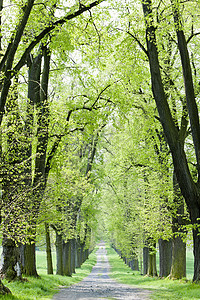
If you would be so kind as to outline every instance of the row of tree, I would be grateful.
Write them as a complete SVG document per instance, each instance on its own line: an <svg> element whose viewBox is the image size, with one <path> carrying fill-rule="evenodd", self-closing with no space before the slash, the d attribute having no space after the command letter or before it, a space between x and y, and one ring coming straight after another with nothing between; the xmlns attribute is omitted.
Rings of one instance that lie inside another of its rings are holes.
<svg viewBox="0 0 200 300"><path fill-rule="evenodd" d="M88 248L90 239L97 224L96 217L98 203L100 226L114 237L115 246L122 251L122 255L135 259L144 247L144 261L149 253L149 274L155 275L155 244L159 241L161 257L160 276L185 277L185 239L188 228L192 227L194 246L194 281L199 281L200 272L199 207L199 163L200 143L198 107L199 85L198 57L199 42L198 21L199 2L174 0L158 1L92 1L72 1L71 6L65 1L16 1L0 0L1 19L0 60L1 79L0 110L1 140L1 208L3 240L3 249L1 275L13 279L23 274L37 276L35 260L35 244L38 226L45 224L49 272L52 272L49 236L49 227L56 231L57 273L67 275L74 271L74 265L80 265L78 256L70 256L77 251L83 252L84 245ZM166 264L165 254L170 258Z"/></svg>
<svg viewBox="0 0 200 300"><path fill-rule="evenodd" d="M199 179L198 171L199 141L200 137L199 133L198 98L199 94L198 69L198 21L195 14L199 9L199 3L175 1L142 1L134 4L127 5L126 10L120 10L124 21L117 25L116 31L124 32L117 41L117 52L111 54L115 61L116 72L111 73L122 77L120 96L124 98L120 103L119 120L112 125L118 130L112 129L108 134L109 148L104 160L106 164L111 164L106 172L107 178L103 185L103 205L105 213L104 220L107 230L116 234L114 241L116 245L125 256L135 256L140 249L144 247L144 273L148 270L149 275L155 275L155 245L159 240L160 252L160 276L184 277L186 273L185 268L185 236L190 227L193 232L194 260L194 282L199 281L199 215L198 211ZM147 249L150 254L149 267L145 267ZM164 261L169 261L162 256L166 254L172 262L162 265ZM112 203L108 212L107 201ZM186 205L184 210L183 195ZM117 221L116 214L121 221Z"/></svg>

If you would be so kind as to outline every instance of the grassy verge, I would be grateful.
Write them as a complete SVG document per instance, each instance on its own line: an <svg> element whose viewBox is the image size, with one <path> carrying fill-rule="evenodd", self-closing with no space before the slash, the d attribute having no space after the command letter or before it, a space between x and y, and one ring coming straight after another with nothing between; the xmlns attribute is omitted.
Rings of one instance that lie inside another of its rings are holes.
<svg viewBox="0 0 200 300"><path fill-rule="evenodd" d="M181 300L179 299L188 300L200 299L200 285L194 284L190 281L182 280L178 280L160 279L141 276L139 272L132 271L129 267L124 264L123 260L119 258L119 257L114 250L108 247L107 249L108 257L111 267L111 277L119 282L137 286L138 287L147 289L152 291L150 298L156 300L160 299L165 300Z"/></svg>
<svg viewBox="0 0 200 300"><path fill-rule="evenodd" d="M21 300L36 300L34 299L43 300L52 299L53 295L58 291L60 286L69 286L80 281L90 273L92 269L96 262L96 255L94 250L90 255L88 260L84 263L80 269L76 269L76 274L74 274L70 277L55 275L45 275L46 271L45 253L38 253L38 261L37 263L39 267L38 270L40 277L39 279L28 277L28 282L12 282L8 283L5 279L3 282L12 292L12 296L0 296L0 298L6 300L10 299Z"/></svg>

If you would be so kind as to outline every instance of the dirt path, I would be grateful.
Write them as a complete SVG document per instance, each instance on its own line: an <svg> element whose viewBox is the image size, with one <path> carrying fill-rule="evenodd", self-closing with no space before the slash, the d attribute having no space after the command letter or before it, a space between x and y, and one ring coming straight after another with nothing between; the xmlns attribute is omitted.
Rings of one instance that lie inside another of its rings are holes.
<svg viewBox="0 0 200 300"><path fill-rule="evenodd" d="M68 288L62 288L58 294L54 295L53 299L56 300L88 300L108 299L131 300L142 300L149 299L150 291L127 285L118 283L109 277L109 266L108 259L106 254L105 243L100 243L97 252L97 262L89 276L79 283L75 284Z"/></svg>

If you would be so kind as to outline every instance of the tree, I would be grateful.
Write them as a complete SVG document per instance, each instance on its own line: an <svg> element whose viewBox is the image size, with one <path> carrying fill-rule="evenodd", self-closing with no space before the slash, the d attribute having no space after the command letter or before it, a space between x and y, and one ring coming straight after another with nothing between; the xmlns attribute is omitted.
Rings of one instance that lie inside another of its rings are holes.
<svg viewBox="0 0 200 300"><path fill-rule="evenodd" d="M189 116L194 147L196 156L197 172L197 182L193 178L188 165L188 160L184 149L184 145L180 139L183 123L179 129L173 119L169 106L165 89L162 80L158 54L158 47L159 43L156 37L156 30L153 19L152 2L150 1L146 1L142 3L144 13L146 28L146 40L151 76L153 94L155 99L160 118L171 152L176 175L181 191L185 199L193 226L194 256L194 274L193 281L199 281L200 277L199 267L200 263L199 256L200 242L198 232L199 216L200 212L199 201L199 185L198 181L199 171L199 124L198 109L196 101L193 81L191 67L191 62L180 13L180 1L172 1L173 14L174 18L174 24L177 36L178 47L180 54L180 58L182 65L183 74L185 89L185 94Z"/></svg>

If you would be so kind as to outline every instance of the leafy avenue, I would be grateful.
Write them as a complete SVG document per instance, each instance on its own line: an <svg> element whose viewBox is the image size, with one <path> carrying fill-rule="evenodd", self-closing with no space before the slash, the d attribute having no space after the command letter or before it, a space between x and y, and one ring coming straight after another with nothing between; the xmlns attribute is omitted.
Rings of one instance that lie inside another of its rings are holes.
<svg viewBox="0 0 200 300"><path fill-rule="evenodd" d="M191 242L193 246L194 262L193 282L198 283L200 279L200 164L199 83L199 23L200 1L165 0L111 1L19 0L0 0L0 112L1 214L2 260L0 272L2 279L23 281L25 276L39 277L36 265L36 247L46 247L48 274L53 274L52 249L55 243L57 266L56 274L70 276L87 259L97 240L102 239L107 240L133 270L141 270L144 275L181 279L186 277L186 255L187 243ZM1 294L10 293L1 280ZM159 247L159 273L156 264L156 252Z"/></svg>

